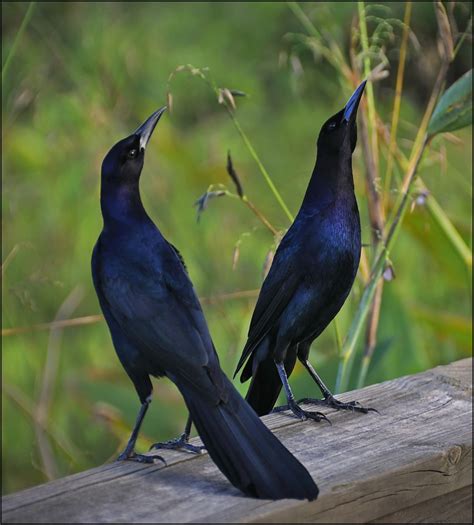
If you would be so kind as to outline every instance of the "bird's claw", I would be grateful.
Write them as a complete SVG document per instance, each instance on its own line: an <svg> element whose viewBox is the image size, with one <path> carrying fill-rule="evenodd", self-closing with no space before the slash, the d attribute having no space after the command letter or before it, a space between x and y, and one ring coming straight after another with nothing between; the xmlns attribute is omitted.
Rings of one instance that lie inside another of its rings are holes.
<svg viewBox="0 0 474 525"><path fill-rule="evenodd" d="M327 417L326 415L320 412L311 412L303 411L305 416L306 416L310 419L312 419L319 422L320 421L324 421L331 425L332 425L331 421Z"/></svg>
<svg viewBox="0 0 474 525"><path fill-rule="evenodd" d="M299 419L303 421L310 419L317 422L321 421L325 421L331 424L330 420L322 413L320 412L305 411L294 401L290 401L289 404L280 406L273 409L271 413L276 413L288 410L291 410L295 416Z"/></svg>
<svg viewBox="0 0 474 525"><path fill-rule="evenodd" d="M377 409L363 407L358 401L354 401L344 402L338 401L335 397L331 395L323 399L305 398L298 400L298 404L313 404L322 406L326 406L329 408L333 408L337 410L351 410L357 412L363 413L374 412L379 413Z"/></svg>
<svg viewBox="0 0 474 525"><path fill-rule="evenodd" d="M180 437L164 442L160 442L152 444L149 450L156 449L163 449L174 450L183 449L191 453L197 454L201 454L204 449L205 451L205 446L198 446L188 443L188 436L183 433Z"/></svg>
<svg viewBox="0 0 474 525"><path fill-rule="evenodd" d="M118 456L117 461L132 461L140 463L151 464L158 460L164 463L165 466L167 466L167 462L162 456L158 455L152 455L140 454L133 451L131 452L125 451Z"/></svg>

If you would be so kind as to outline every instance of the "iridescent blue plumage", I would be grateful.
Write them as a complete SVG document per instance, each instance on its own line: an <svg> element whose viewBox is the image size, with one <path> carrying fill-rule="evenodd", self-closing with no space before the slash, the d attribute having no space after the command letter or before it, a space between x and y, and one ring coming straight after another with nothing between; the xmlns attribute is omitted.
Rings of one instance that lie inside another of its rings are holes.
<svg viewBox="0 0 474 525"><path fill-rule="evenodd" d="M357 110L365 85L365 80L356 90L345 107L324 124L319 135L316 164L299 212L277 249L269 272L262 286L252 318L247 341L236 371L243 367L241 381L252 379L246 399L260 416L271 411L284 385L289 407L297 417L319 420L326 417L321 413L303 411L295 401L287 379L293 370L297 358L302 362L322 391L325 400L311 400L316 404L367 411L355 403L343 404L335 399L311 366L308 360L310 346L340 310L350 291L358 269L361 249L361 230L352 172L352 156L357 140L356 118Z"/></svg>
<svg viewBox="0 0 474 525"><path fill-rule="evenodd" d="M152 462L154 457L136 453L134 449L140 427L151 400L152 384L149 376L165 376L175 383L183 396L192 419L205 446L215 463L231 482L249 496L272 499L288 498L315 499L319 491L307 471L265 426L223 373L199 302L179 252L163 236L145 211L140 197L139 180L144 161L145 146L163 111L159 109L135 133L116 144L107 155L102 165L101 202L104 226L93 252L92 263L93 279L99 302L108 325L118 357L135 386L142 405L133 431L126 448L119 458L147 462ZM191 447L187 442L190 426L190 421L182 438L171 443L157 444L156 448Z"/></svg>

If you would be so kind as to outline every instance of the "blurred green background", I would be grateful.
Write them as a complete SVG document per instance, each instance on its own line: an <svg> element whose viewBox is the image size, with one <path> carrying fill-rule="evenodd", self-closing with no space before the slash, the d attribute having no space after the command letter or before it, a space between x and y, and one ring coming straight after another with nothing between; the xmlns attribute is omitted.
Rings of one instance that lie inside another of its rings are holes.
<svg viewBox="0 0 474 525"><path fill-rule="evenodd" d="M319 54L295 47L290 33L304 33L304 28L285 3L37 3L27 13L29 3L3 2L2 7L2 94L3 256L2 449L3 489L6 493L101 464L115 457L127 438L138 409L138 398L116 357L105 323L91 318L89 323L52 331L38 324L99 314L90 274L90 255L102 224L99 205L100 165L107 150L167 101L167 78L180 63L209 68L217 86L244 91L248 97L238 97L236 115L293 214L297 211L314 165L316 136L322 123L344 105L348 91L342 90L335 71ZM173 111L164 115L150 144L141 181L142 196L147 209L166 237L180 249L200 298L225 371L231 375L242 349L267 254L273 245L273 237L240 201L225 196L211 201L198 224L193 203L212 184L223 184L234 190L225 168L229 148L247 195L279 230L290 226L222 105L201 79L182 72L172 80ZM408 213L391 259L397 277L385 285L376 352L367 379L370 384L425 369L471 355L471 297L467 268L421 202ZM471 127L436 139L420 171L426 184L466 242L471 247ZM435 78L438 64L437 26L432 3L414 3L398 143L408 152ZM140 448L181 433L186 415L179 392L166 380L156 383L154 401L145 421ZM356 3L319 3L301 5L315 26L330 34L346 53L349 47ZM390 61L390 76L374 85L377 108L385 122L390 123L401 30L395 21L393 34L387 41L385 52ZM313 345L311 360L321 375L333 388L339 359L332 326ZM360 145L354 159L355 185L362 216L363 242L371 244ZM346 334L363 287L359 279L337 320L342 337ZM450 68L448 84L472 67L469 37ZM315 386L298 365L291 379L297 396L316 395ZM386 3L376 14L387 19L403 19L404 3ZM458 2L453 15L462 29L471 15L471 3ZM238 261L233 251L239 245Z"/></svg>

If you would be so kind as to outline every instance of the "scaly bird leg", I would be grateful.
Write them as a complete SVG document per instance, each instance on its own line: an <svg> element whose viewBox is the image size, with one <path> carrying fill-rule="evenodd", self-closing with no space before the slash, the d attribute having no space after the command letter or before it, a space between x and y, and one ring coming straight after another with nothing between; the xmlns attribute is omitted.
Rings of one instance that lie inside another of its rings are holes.
<svg viewBox="0 0 474 525"><path fill-rule="evenodd" d="M320 377L314 369L308 360L300 360L313 379L317 384L323 395L324 399L305 398L298 401L298 403L305 404L312 404L334 408L338 410L342 409L355 411L363 413L368 413L369 411L378 412L376 409L362 407L358 401L352 401L345 403L337 400L326 386Z"/></svg>
<svg viewBox="0 0 474 525"><path fill-rule="evenodd" d="M157 459L165 463L166 466L166 462L160 455L149 455L139 454L134 451L135 446L139 431L151 400L149 397L142 404L134 427L132 433L125 449L116 460L120 461L129 460L144 463L154 463L154 460Z"/></svg>
<svg viewBox="0 0 474 525"><path fill-rule="evenodd" d="M150 450L155 449L168 449L175 450L182 449L196 454L200 454L206 448L203 446L196 446L188 443L192 425L192 420L189 414L187 421L184 431L179 437L165 442L161 442L155 443L151 445Z"/></svg>
<svg viewBox="0 0 474 525"><path fill-rule="evenodd" d="M290 409L296 417L302 420L313 419L311 420L318 421L325 420L330 423L330 422L325 415L319 412L314 412L304 411L295 400L291 389L283 363L275 363L286 394L288 404L286 405L275 408L272 412L279 412Z"/></svg>

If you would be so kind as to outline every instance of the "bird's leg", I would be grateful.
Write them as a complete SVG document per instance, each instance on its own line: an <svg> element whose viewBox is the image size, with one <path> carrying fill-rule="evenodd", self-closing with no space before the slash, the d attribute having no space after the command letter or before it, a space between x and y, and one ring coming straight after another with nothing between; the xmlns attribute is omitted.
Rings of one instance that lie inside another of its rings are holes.
<svg viewBox="0 0 474 525"><path fill-rule="evenodd" d="M365 413L372 411L377 412L377 409L362 407L358 401L352 401L345 403L337 400L324 383L307 359L301 359L302 363L320 389L323 395L323 399L305 398L298 401L298 403L315 404L337 409L337 410L342 409L350 410Z"/></svg>
<svg viewBox="0 0 474 525"><path fill-rule="evenodd" d="M181 449L188 451L192 453L199 454L206 448L202 446L196 446L189 443L189 438L191 430L192 424L192 420L189 414L187 421L184 431L179 437L165 442L161 442L155 443L150 447L150 450L155 449L170 449L174 450Z"/></svg>
<svg viewBox="0 0 474 525"><path fill-rule="evenodd" d="M166 465L166 461L159 455L150 455L138 454L134 450L139 431L149 405L151 401L151 397L148 397L142 404L134 427L132 433L125 449L116 460L120 461L129 460L144 463L154 463L154 459L162 460Z"/></svg>
<svg viewBox="0 0 474 525"><path fill-rule="evenodd" d="M284 364L275 362L278 372L286 394L288 404L286 405L275 408L272 412L280 412L288 409L291 410L296 417L302 420L310 419L317 421L325 420L329 422L325 415L319 412L314 412L304 411L295 400L290 386L288 380Z"/></svg>

